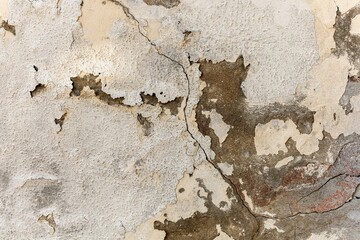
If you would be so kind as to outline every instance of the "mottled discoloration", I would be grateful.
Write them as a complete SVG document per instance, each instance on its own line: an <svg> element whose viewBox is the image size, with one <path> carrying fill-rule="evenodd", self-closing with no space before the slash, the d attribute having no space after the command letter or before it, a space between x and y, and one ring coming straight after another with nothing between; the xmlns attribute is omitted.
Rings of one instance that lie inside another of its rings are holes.
<svg viewBox="0 0 360 240"><path fill-rule="evenodd" d="M36 208L40 209L49 206L55 202L59 196L59 194L61 190L61 185L60 183L56 181L57 182L52 182L44 186L40 191L36 192L35 193L35 198Z"/></svg>
<svg viewBox="0 0 360 240"><path fill-rule="evenodd" d="M204 189L206 196L201 196L198 190L198 197L205 199L205 205L209 210L205 213L196 212L189 218L185 219L181 219L177 222L173 222L166 220L162 223L158 221L154 221L154 228L166 232L165 240L173 240L192 239L196 240L207 239L213 239L219 235L216 225L220 225L223 232L235 239L252 239L256 236L258 227L256 220L254 218L241 202L237 202L234 197L230 210L223 211L212 202L212 192L208 190L201 179L196 179L198 182L200 187ZM228 194L232 196L234 195L232 189L228 188Z"/></svg>
<svg viewBox="0 0 360 240"><path fill-rule="evenodd" d="M351 22L356 16L360 14L360 6L355 6L343 14L338 7L336 14L336 17L334 26L335 30L333 37L336 45L336 49L333 49L333 53L337 56L343 55L343 54L347 53L349 59L351 63L352 63L356 66L358 71L360 70L359 59L360 61L360 36L356 34L351 34Z"/></svg>
<svg viewBox="0 0 360 240"><path fill-rule="evenodd" d="M314 113L306 108L300 106L296 102L285 105L277 103L262 107L250 107L246 102L245 96L241 88L241 83L245 80L249 66L245 66L243 58L239 57L234 63L224 61L215 64L210 61L202 61L200 64L201 78L206 84L196 110L196 118L200 132L211 137L211 148L216 154L214 161L218 163L226 162L234 165L234 173L229 177L236 186L238 192L245 188L250 197L256 206L266 206L275 201L276 197L289 189L293 189L300 185L313 183L317 177L316 172L309 176L303 177L307 164L306 159L311 160L314 155L310 156L304 156L299 153L294 146L294 142L289 138L287 145L288 153L281 152L277 155L261 156L257 155L254 143L255 131L255 127L260 123L264 124L273 119L277 119L286 120L290 119L294 121L300 133L305 134L309 134L312 130L312 126L314 119ZM221 147L218 139L213 130L209 127L210 121L203 113L214 109L222 116L225 123L231 126L226 139ZM282 159L291 156L303 160L290 164L282 169L271 169L264 171L262 163L266 162L270 165L275 164ZM283 213L288 212L288 209L284 209L283 204L280 200L271 208L279 208L278 211ZM324 146L324 150L320 153L325 157L328 147ZM239 178L243 180L243 184L239 184ZM217 102L211 101L211 99L217 99Z"/></svg>
<svg viewBox="0 0 360 240"><path fill-rule="evenodd" d="M340 97L339 103L343 108L345 110L345 114L347 115L352 112L353 112L353 107L351 103L351 98L360 94L360 81L359 76L355 75L351 76L348 76L348 80L345 91L341 98Z"/></svg>
<svg viewBox="0 0 360 240"><path fill-rule="evenodd" d="M164 6L162 7L168 8L172 8L178 6L180 4L180 0L143 0L146 4L151 5Z"/></svg>

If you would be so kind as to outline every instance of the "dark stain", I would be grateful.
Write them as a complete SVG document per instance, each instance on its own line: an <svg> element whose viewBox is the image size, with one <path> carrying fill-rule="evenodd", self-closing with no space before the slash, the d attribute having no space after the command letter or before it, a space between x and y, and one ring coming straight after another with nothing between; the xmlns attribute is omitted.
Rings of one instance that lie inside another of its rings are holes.
<svg viewBox="0 0 360 240"><path fill-rule="evenodd" d="M166 8L172 8L178 6L180 4L180 0L142 0L148 5L153 5L162 6Z"/></svg>
<svg viewBox="0 0 360 240"><path fill-rule="evenodd" d="M52 181L47 184L39 191L35 192L35 198L36 208L39 209L50 206L51 205L57 200L62 189L62 186L60 182L54 181Z"/></svg>
<svg viewBox="0 0 360 240"><path fill-rule="evenodd" d="M348 115L348 114L353 112L353 107L351 104L351 98L360 94L360 78L358 75L354 75L352 76L348 76L348 79L346 87L344 93L341 98L340 97L339 103L343 108L345 110L345 114Z"/></svg>
<svg viewBox="0 0 360 240"><path fill-rule="evenodd" d="M5 190L8 186L10 181L9 173L7 172L3 172L5 171L0 170L0 192Z"/></svg>
<svg viewBox="0 0 360 240"><path fill-rule="evenodd" d="M43 84L39 84L41 83L37 84L34 90L30 91L30 94L32 98L34 97L45 90L46 86Z"/></svg>
<svg viewBox="0 0 360 240"><path fill-rule="evenodd" d="M89 74L82 77L79 76L70 78L72 82L73 87L70 96L80 96L82 89L87 86L88 87L92 90L94 91L96 97L100 100L108 104L109 105L123 105L123 100L125 99L121 97L119 98L112 98L110 94L105 93L102 89L102 85L101 81L98 77L98 75Z"/></svg>
<svg viewBox="0 0 360 240"><path fill-rule="evenodd" d="M96 97L100 100L112 106L121 106L128 107L123 103L124 97L115 98L111 97L111 95L106 93L102 89L102 83L98 75L88 74L81 77L79 76L70 78L72 82L72 91L70 92L70 96L80 96L82 91L84 87L88 87L94 91ZM155 93L151 94L145 94L144 92L140 92L140 94L143 104L147 104L150 105L155 106L159 105L162 109L169 109L172 115L177 115L183 101L183 97L177 97L173 100L165 103L160 103Z"/></svg>
<svg viewBox="0 0 360 240"><path fill-rule="evenodd" d="M7 22L9 21L5 21L3 20L0 26L0 28L5 28L3 29L11 33L15 36L16 34L15 26L13 25L11 25Z"/></svg>
<svg viewBox="0 0 360 240"><path fill-rule="evenodd" d="M163 223L159 221L154 222L154 229L165 231L166 235L164 240L187 240L185 239L204 240L213 239L219 235L216 226L220 225L222 231L235 239L251 239L255 236L257 228L256 222L243 205L235 200L233 202L230 210L223 211L212 203L212 192L208 190L201 179L196 179L199 185L206 192L207 196L200 196L200 192L198 192L198 197L205 199L205 205L209 210L205 213L196 212L189 218L185 219L181 219L177 222L173 222L166 220Z"/></svg>
<svg viewBox="0 0 360 240"><path fill-rule="evenodd" d="M144 135L145 136L149 136L151 133L152 123L146 118L141 115L143 114L138 114L137 117L138 122L139 122L142 127L142 128Z"/></svg>
<svg viewBox="0 0 360 240"><path fill-rule="evenodd" d="M360 6L355 6L343 14L342 14L339 8L337 8L335 22L334 26L335 30L333 38L337 47L331 51L337 56L344 55L346 52L350 62L354 64L360 70L359 62L360 58L360 36L355 34L351 34L351 23L354 18L360 13Z"/></svg>
<svg viewBox="0 0 360 240"><path fill-rule="evenodd" d="M33 65L34 70L37 72L39 71L37 70L39 70L37 66Z"/></svg>
<svg viewBox="0 0 360 240"><path fill-rule="evenodd" d="M67 112L63 112L65 113L59 118L55 118L54 121L56 125L57 123L60 127L60 131L59 129L58 133L62 131L62 127L66 118L67 114Z"/></svg>
<svg viewBox="0 0 360 240"><path fill-rule="evenodd" d="M171 114L173 115L177 115L179 112L179 108L180 108L183 101L184 100L183 97L178 97L171 101L164 103L159 102L159 101L155 93L151 94L146 94L143 92L140 93L140 94L142 101L144 104L148 104L153 106L157 106L158 105L163 109L169 109ZM163 95L163 91L159 94Z"/></svg>

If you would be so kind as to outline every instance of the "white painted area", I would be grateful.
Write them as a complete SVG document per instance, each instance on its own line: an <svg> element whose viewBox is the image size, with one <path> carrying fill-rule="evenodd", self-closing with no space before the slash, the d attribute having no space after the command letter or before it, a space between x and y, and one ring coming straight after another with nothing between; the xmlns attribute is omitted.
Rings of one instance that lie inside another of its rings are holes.
<svg viewBox="0 0 360 240"><path fill-rule="evenodd" d="M215 133L218 138L220 143L220 147L221 147L223 142L226 140L228 133L229 129L230 131L230 126L225 123L221 114L217 113L215 109L212 109L210 115L210 122L209 127L213 129Z"/></svg>
<svg viewBox="0 0 360 240"><path fill-rule="evenodd" d="M284 233L285 231L283 230L278 228L275 224L276 224L276 220L272 219L267 219L264 221L264 225L265 229L270 229L268 230L274 229L280 233Z"/></svg>
<svg viewBox="0 0 360 240"><path fill-rule="evenodd" d="M295 159L294 158L293 156L292 156L288 156L290 157L287 157L283 159L278 162L277 163L275 166L275 168L280 168L287 165L288 164Z"/></svg>
<svg viewBox="0 0 360 240"><path fill-rule="evenodd" d="M228 176L232 175L233 171L234 170L233 165L229 164L225 162L226 163L219 163L217 164L220 169L224 175Z"/></svg>

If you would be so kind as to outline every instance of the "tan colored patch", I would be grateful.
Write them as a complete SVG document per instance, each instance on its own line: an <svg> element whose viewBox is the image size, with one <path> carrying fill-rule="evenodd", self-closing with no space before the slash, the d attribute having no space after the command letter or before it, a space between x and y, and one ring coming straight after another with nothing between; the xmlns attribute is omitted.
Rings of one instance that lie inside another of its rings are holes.
<svg viewBox="0 0 360 240"><path fill-rule="evenodd" d="M9 13L8 4L8 0L0 0L0 21L3 20L9 19L8 18Z"/></svg>
<svg viewBox="0 0 360 240"><path fill-rule="evenodd" d="M116 7L105 0L103 1L84 0L81 10L82 14L79 19L80 24L81 23L84 33L84 38L91 43L94 49L98 50L102 44L102 42L109 38L109 34L112 28L114 22L120 19L126 19L126 16L122 8Z"/></svg>

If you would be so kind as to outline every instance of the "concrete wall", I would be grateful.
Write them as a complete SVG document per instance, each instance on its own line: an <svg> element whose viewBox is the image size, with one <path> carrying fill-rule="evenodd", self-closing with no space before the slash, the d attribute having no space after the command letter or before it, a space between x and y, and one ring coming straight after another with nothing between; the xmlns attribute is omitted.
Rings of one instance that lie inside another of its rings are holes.
<svg viewBox="0 0 360 240"><path fill-rule="evenodd" d="M168 239L332 239L358 239L360 217L357 187L360 183L360 7L356 0L64 0L0 0L0 221L0 239Z"/></svg>

